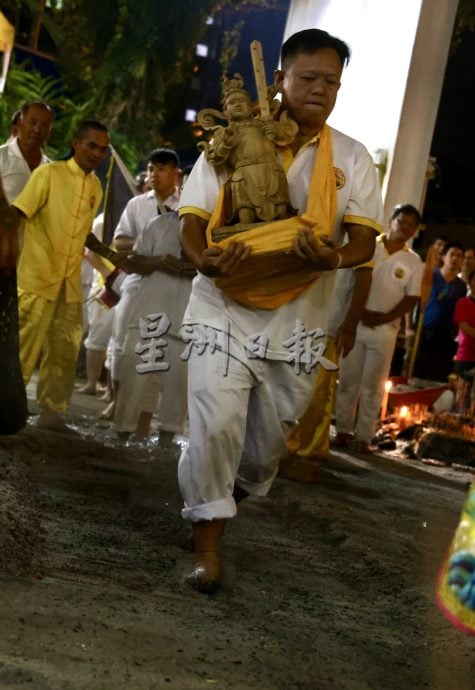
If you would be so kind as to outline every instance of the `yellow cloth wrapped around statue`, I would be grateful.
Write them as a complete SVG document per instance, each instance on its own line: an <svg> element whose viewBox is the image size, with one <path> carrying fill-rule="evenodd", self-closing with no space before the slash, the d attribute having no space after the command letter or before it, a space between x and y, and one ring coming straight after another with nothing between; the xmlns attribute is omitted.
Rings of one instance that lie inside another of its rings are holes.
<svg viewBox="0 0 475 690"><path fill-rule="evenodd" d="M463 512L446 560L440 574L437 587L437 603L442 611L454 626L471 635L475 635L475 482L471 487Z"/></svg>
<svg viewBox="0 0 475 690"><path fill-rule="evenodd" d="M335 175L333 166L332 138L330 129L326 124L321 132L310 185L306 212L300 216L264 223L217 242L213 241L213 230L223 225L224 219L223 209L224 193L223 188L207 228L207 238L208 246L218 246L224 249L233 241L239 240L252 247L252 254L233 275L216 279L216 285L230 297L247 306L265 309L274 309L292 300L308 288L322 274L306 261L302 260L293 253L292 243L300 228L305 227L311 228L316 239L322 235L328 235L332 233L337 204Z"/></svg>

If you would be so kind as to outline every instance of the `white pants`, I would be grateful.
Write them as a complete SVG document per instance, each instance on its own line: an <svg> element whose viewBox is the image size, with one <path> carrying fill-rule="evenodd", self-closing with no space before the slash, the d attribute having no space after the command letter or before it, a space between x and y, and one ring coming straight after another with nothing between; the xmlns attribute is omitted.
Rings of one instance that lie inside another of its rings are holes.
<svg viewBox="0 0 475 690"><path fill-rule="evenodd" d="M339 380L335 408L336 428L339 433L351 433L355 431L356 438L366 443L370 443L375 433L378 416L384 393L385 382L389 374L391 362L397 338L398 329L388 324L372 328L359 324L354 348L346 358L340 358ZM358 417L355 428L356 411L358 406Z"/></svg>
<svg viewBox="0 0 475 690"><path fill-rule="evenodd" d="M189 445L181 455L178 468L178 479L185 506L182 512L184 518L194 521L233 517L236 513L236 505L232 495L235 483L252 495L266 495L278 470L279 460L287 454L286 440L297 419L304 413L312 394L315 380L315 369L308 373L297 374L291 364L281 361L250 359L242 348L234 340L233 355L229 358L228 369L225 375L225 354L217 350L211 354L207 348L203 354L191 353L188 377Z"/></svg>
<svg viewBox="0 0 475 690"><path fill-rule="evenodd" d="M109 340L112 334L114 314L114 308L109 308L103 304L100 300L94 299L88 305L88 318L89 326L88 335L84 344L87 349L106 352Z"/></svg>
<svg viewBox="0 0 475 690"><path fill-rule="evenodd" d="M166 358L171 367L165 372L138 373L136 367L141 361L135 350L135 345L141 341L139 328L128 328L119 351L116 347L114 358L114 373L116 380L120 382L114 418L114 425L119 432L134 432L141 412L158 413L157 425L160 430L183 434L187 413L187 368L186 363L179 357L185 347L181 337L167 334Z"/></svg>

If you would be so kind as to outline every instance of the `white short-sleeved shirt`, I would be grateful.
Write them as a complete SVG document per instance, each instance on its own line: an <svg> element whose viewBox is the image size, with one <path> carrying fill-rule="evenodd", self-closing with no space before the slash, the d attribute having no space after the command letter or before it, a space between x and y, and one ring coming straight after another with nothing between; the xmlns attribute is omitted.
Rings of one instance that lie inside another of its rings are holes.
<svg viewBox="0 0 475 690"><path fill-rule="evenodd" d="M154 191L150 190L129 200L122 214L114 233L114 239L121 237L128 237L135 240L150 220L159 214L178 209L179 194L178 189L164 201L159 203Z"/></svg>
<svg viewBox="0 0 475 690"><path fill-rule="evenodd" d="M127 295L127 319L129 326L138 327L140 317L146 319L149 314L164 312L170 320L169 334L178 335L180 330L184 312L189 298L191 287L191 279L184 274L173 274L158 270L148 275L131 274L126 277L121 290L123 296L120 305ZM176 213L167 213L156 217L148 223L141 233L134 247L139 254L149 257L164 255L170 255L182 260L182 252L179 237L179 221Z"/></svg>
<svg viewBox="0 0 475 690"><path fill-rule="evenodd" d="M419 256L406 245L402 250L389 254L386 249L383 240L384 236L380 236L377 240L374 258L374 267L372 277L372 282L366 306L368 310L386 313L390 311L406 296L420 296L421 288L424 266ZM395 328L399 328L400 322L400 316L389 324Z"/></svg>
<svg viewBox="0 0 475 690"><path fill-rule="evenodd" d="M228 332L245 346L250 335L265 334L268 338L268 348L265 356L269 359L287 359L290 353L283 343L291 338L298 319L308 331L317 328L327 331L329 309L336 272L326 272L303 293L292 301L274 310L268 310L246 307L231 299L217 287L212 279L200 274L194 279L191 297L184 319L184 324L200 324ZM337 196L338 203L333 235L338 243L342 242L345 231L344 222L365 225L379 231L382 225L383 215L380 186L373 161L364 146L350 137L332 129L333 149L333 164L339 182ZM218 175L202 154L195 165L182 192L179 208L180 213L194 213L205 219L209 218L215 206L220 186L225 180L225 173ZM290 201L300 214L307 208L307 197L317 149L317 143L310 143L300 149L286 173L289 185Z"/></svg>
<svg viewBox="0 0 475 690"><path fill-rule="evenodd" d="M11 142L0 146L0 176L4 192L8 203L12 203L24 188L31 176L32 172L19 147L18 141L16 138ZM49 158L42 153L42 156L40 165L51 162Z"/></svg>

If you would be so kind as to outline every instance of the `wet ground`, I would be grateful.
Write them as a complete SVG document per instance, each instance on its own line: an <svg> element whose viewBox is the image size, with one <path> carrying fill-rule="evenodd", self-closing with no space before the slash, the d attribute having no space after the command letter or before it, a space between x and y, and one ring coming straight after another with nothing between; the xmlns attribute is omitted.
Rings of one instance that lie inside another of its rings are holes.
<svg viewBox="0 0 475 690"><path fill-rule="evenodd" d="M319 485L304 485L277 479L268 498L244 500L235 519L227 527L223 542L224 588L212 597L196 593L183 582L192 558L189 526L178 516L181 503L176 481L177 451L117 443L107 424L98 424L96 414L104 406L95 399L74 395L70 419L83 434L77 438L36 430L32 425L16 436L0 438L0 689L67 690L198 690L202 688L278 690L472 690L475 686L475 640L454 630L434 606L434 582L463 505L469 474L386 457L335 452L323 470Z"/></svg>

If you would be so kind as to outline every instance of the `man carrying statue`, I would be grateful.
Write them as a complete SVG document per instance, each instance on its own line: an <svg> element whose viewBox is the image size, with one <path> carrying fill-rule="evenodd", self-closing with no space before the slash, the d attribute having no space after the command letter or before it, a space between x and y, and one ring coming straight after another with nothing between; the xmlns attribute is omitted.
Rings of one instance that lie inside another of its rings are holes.
<svg viewBox="0 0 475 690"><path fill-rule="evenodd" d="M182 330L189 358L189 445L180 458L178 476L184 502L183 517L192 522L196 555L188 581L196 590L211 593L221 581L220 541L227 520L237 515L236 503L248 496L266 496L277 472L280 458L287 454L286 439L311 400L317 367L335 368L325 356L325 332L336 269L360 265L371 258L382 221L382 205L376 169L364 146L325 124L335 104L342 72L349 59L349 48L343 41L315 28L295 33L283 44L281 68L274 75L282 100L276 123L290 117L297 125L293 139L284 143L275 130L275 157L285 172L289 193L288 213L283 213L280 201L273 221L254 224L219 241L217 234L226 220L226 183L233 175L232 163L209 160L201 154L182 193L180 205L182 249L198 269Z"/></svg>

